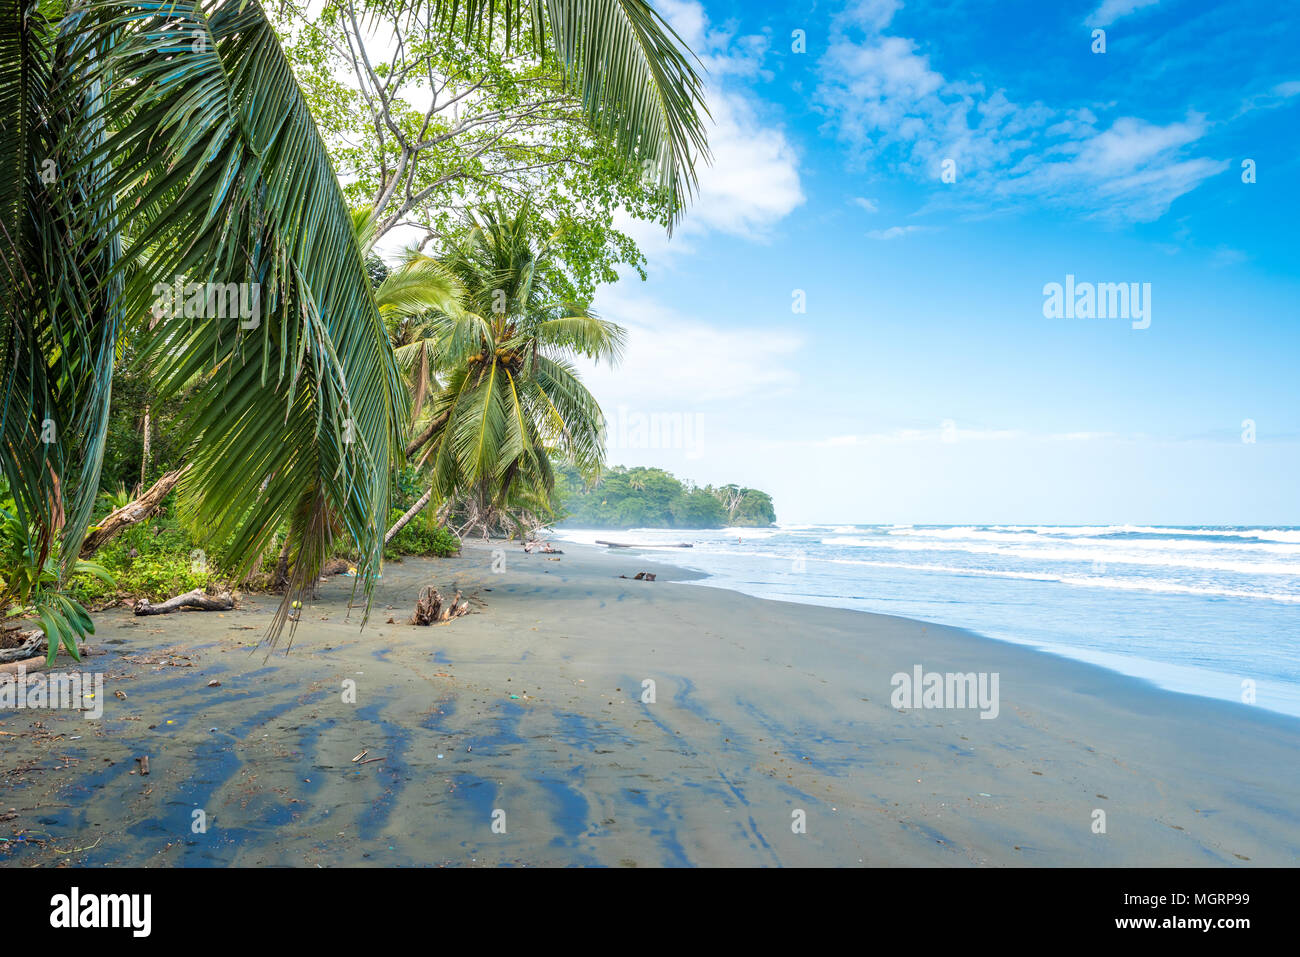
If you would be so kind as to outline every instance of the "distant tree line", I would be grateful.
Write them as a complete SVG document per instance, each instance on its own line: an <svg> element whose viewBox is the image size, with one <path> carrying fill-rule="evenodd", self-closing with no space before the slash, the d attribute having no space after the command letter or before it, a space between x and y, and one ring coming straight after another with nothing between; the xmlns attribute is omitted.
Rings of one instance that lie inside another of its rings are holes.
<svg viewBox="0 0 1300 957"><path fill-rule="evenodd" d="M735 485L698 487L689 482L683 482L663 469L615 467L604 472L595 485L588 486L576 469L565 467L556 470L555 500L562 523L572 526L606 528L660 527L679 528L766 527L775 523L776 517L771 497L765 492Z"/></svg>

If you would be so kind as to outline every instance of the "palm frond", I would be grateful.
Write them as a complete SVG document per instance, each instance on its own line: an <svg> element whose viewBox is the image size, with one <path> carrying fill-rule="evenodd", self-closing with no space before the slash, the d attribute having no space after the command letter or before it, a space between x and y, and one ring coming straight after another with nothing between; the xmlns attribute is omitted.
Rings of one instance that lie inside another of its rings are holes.
<svg viewBox="0 0 1300 957"><path fill-rule="evenodd" d="M112 107L121 127L84 162L113 168L104 194L121 197L124 225L134 236L123 260L134 268L122 296L129 315L156 319L143 351L157 369L156 390L164 399L198 376L204 382L188 399L193 467L182 487L187 517L224 550L223 562L242 576L288 520L296 547L293 579L298 589L313 581L335 528L345 531L359 549L358 575L369 595L371 575L381 563L383 522L388 513L388 464L399 451L407 401L332 164L274 33L256 0L221 0L206 7L183 0L160 5L139 0L91 0L83 30L115 42L107 65L120 91ZM159 308L173 279L247 292L237 317L210 298L196 310Z"/></svg>

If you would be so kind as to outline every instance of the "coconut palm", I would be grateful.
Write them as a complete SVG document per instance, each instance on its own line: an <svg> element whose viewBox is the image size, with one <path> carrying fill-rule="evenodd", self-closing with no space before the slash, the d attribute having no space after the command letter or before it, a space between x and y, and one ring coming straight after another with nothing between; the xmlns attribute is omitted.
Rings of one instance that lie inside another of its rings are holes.
<svg viewBox="0 0 1300 957"><path fill-rule="evenodd" d="M313 581L334 534L347 534L360 550L359 578L367 583L382 554L381 521L388 514L388 463L400 454L408 401L330 160L273 30L257 0L83 0L0 0L0 466L9 479L20 520L34 526L36 555L43 561L62 537L63 575L71 574L98 490L117 336L130 324L144 341L161 402L197 378L187 409L191 454L182 485L185 512L230 568L243 575L288 521L295 573L271 632L284 626L291 597ZM446 29L472 32L504 20L506 42L526 27L559 62L593 129L626 160L653 170L677 202L694 184L693 160L704 152L700 84L682 43L644 0L533 0L523 3L429 1ZM157 299L175 279L236 285L261 290L257 320L157 312Z"/></svg>
<svg viewBox="0 0 1300 957"><path fill-rule="evenodd" d="M458 501L470 524L488 532L516 509L538 515L553 484L550 456L557 453L587 473L598 471L603 462L602 419L598 404L580 380L572 363L579 357L614 363L620 357L624 336L622 328L595 315L585 304L566 301L564 284L551 269L559 232L534 246L526 206L511 215L499 207L486 207L474 213L466 237L438 264L441 277L460 288L455 306L437 306L422 315L421 339L398 349L421 349L434 356L443 384L429 399L431 421L437 425L430 452L431 490L418 507L434 495ZM401 284L407 271L432 268L429 258L412 253L384 284Z"/></svg>

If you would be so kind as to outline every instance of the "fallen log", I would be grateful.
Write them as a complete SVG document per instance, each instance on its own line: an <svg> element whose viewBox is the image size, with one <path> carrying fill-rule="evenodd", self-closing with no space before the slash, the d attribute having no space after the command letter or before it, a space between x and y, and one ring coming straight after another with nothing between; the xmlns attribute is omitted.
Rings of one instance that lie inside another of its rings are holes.
<svg viewBox="0 0 1300 957"><path fill-rule="evenodd" d="M656 581L656 574L643 571L637 573L631 580ZM628 577L624 574L618 577L622 579L628 579Z"/></svg>
<svg viewBox="0 0 1300 957"><path fill-rule="evenodd" d="M23 661L37 655L39 648L47 642L44 632L38 629L24 634L21 643L13 647L0 649L0 663Z"/></svg>
<svg viewBox="0 0 1300 957"><path fill-rule="evenodd" d="M427 586L421 590L412 616L409 623L416 625L427 626L435 622L446 622L453 618L462 616L469 613L469 602L462 597L462 592L458 590L452 600L446 603L435 587Z"/></svg>
<svg viewBox="0 0 1300 957"><path fill-rule="evenodd" d="M685 542L679 543L659 543L635 544L623 543L601 540L596 540L594 544L604 545L610 548L692 548L694 544Z"/></svg>
<svg viewBox="0 0 1300 957"><path fill-rule="evenodd" d="M230 592L223 592L218 595L208 595L201 587L177 596L155 605L145 599L138 600L133 609L136 616L165 614L182 609L194 609L204 611L222 611L234 609L234 602Z"/></svg>
<svg viewBox="0 0 1300 957"><path fill-rule="evenodd" d="M0 665L0 675L7 674L16 674L20 671L29 673L41 670L49 667L47 654L43 652L31 658L14 661L8 661ZM83 661L88 657L106 654L104 650L83 645L79 649L79 655ZM56 662L70 660L70 656L64 647L60 645Z"/></svg>

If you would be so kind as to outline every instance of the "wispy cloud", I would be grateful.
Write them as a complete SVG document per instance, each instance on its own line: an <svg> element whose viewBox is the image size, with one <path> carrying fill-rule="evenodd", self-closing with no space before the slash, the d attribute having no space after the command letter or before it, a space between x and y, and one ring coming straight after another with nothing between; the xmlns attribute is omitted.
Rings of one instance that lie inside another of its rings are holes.
<svg viewBox="0 0 1300 957"><path fill-rule="evenodd" d="M698 166L699 191L687 214L670 250L659 226L633 227L629 230L651 256L689 248L691 239L713 231L760 241L768 238L773 227L805 201L799 174L799 157L781 125L769 119L746 83L763 73L769 40L763 34L743 35L713 25L698 0L661 0L656 7L701 60L707 72L706 95L713 121L707 130L713 163Z"/></svg>
<svg viewBox="0 0 1300 957"><path fill-rule="evenodd" d="M832 128L860 162L949 186L950 196L935 202L956 207L1004 208L1043 203L1075 211L1083 217L1128 222L1157 220L1179 198L1228 167L1229 160L1189 155L1210 128L1204 116L1190 112L1184 119L1161 124L1133 116L1119 116L1106 124L1089 108L1060 109L1038 101L1022 104L978 81L950 79L935 69L914 39L886 33L898 4L889 0L872 0L849 7L833 24L831 43L822 61L818 97ZM1103 3L1106 16L1121 16L1120 8L1136 5Z"/></svg>
<svg viewBox="0 0 1300 957"><path fill-rule="evenodd" d="M934 228L918 225L897 225L881 230L871 230L866 234L868 238L880 241L892 240L916 233L930 231Z"/></svg>
<svg viewBox="0 0 1300 957"><path fill-rule="evenodd" d="M1089 16L1085 22L1087 26L1097 28L1105 28L1140 9L1157 5L1160 0L1103 0L1099 7Z"/></svg>

